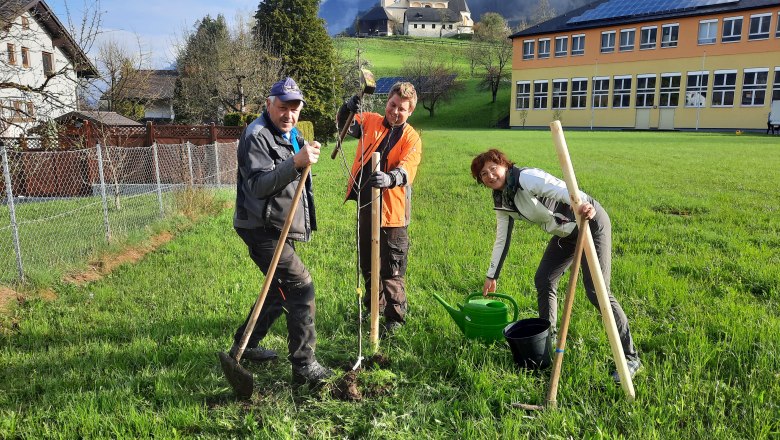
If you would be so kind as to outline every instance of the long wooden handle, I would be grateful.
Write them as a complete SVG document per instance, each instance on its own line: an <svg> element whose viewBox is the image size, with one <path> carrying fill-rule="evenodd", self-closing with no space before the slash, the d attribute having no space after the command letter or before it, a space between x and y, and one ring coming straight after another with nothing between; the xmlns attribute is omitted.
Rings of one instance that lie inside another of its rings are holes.
<svg viewBox="0 0 780 440"><path fill-rule="evenodd" d="M557 393L566 343L569 324L575 296L577 282L586 234L584 231L589 228L588 222L580 219L578 223L579 234L576 243L573 263L570 269L570 277L566 295L562 324L559 332L552 372L546 400L546 406L554 408L557 404Z"/></svg>
<svg viewBox="0 0 780 440"><path fill-rule="evenodd" d="M372 187L371 190L371 259L371 274L370 335L370 339L374 353L378 351L379 339L378 335L379 321L379 299L380 277L380 238L381 216L381 189ZM372 173L379 171L381 154L375 151L372 155Z"/></svg>
<svg viewBox="0 0 780 440"><path fill-rule="evenodd" d="M277 243L272 260L266 273L261 292L257 299L243 335L235 358L236 362L240 361L249 339L253 331L271 284L283 249L299 202L311 169L311 164L305 168L302 174L291 205Z"/></svg>
<svg viewBox="0 0 780 440"><path fill-rule="evenodd" d="M621 385L629 401L634 401L635 393L632 380L621 344L603 276L590 229L588 228L580 232L585 232L585 243L584 250L591 276L597 295L603 323L610 343L611 349L620 379ZM561 125L559 121L553 121L550 125L554 142L574 211L576 213L582 202L579 196L579 190Z"/></svg>
<svg viewBox="0 0 780 440"><path fill-rule="evenodd" d="M341 144L354 120L355 114L351 112L348 117L344 125L341 129L339 135L336 146L333 150L331 154L331 159L335 159L337 155L341 148Z"/></svg>

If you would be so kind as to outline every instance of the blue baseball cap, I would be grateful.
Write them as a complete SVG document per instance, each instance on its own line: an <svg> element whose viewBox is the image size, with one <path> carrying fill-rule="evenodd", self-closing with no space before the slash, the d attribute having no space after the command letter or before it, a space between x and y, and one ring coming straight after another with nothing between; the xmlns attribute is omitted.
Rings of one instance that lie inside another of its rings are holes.
<svg viewBox="0 0 780 440"><path fill-rule="evenodd" d="M269 96L277 96L280 100L285 101L299 100L305 103L305 101L302 93L296 82L291 77L287 77L277 82L271 87Z"/></svg>

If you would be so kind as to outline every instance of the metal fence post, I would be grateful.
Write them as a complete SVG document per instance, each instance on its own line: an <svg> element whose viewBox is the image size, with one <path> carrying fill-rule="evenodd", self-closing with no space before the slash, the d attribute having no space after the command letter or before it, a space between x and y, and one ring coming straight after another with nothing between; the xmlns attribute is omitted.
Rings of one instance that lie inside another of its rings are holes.
<svg viewBox="0 0 780 440"><path fill-rule="evenodd" d="M25 279L21 254L18 226L16 219L14 200L12 188L12 184L10 172L10 167L5 146L1 141L0 143L0 152L2 156L2 164L6 191L6 195L8 202L13 239L14 248L16 257L17 268L20 279L23 283Z"/></svg>
<svg viewBox="0 0 780 440"><path fill-rule="evenodd" d="M217 186L221 186L221 180L219 163L219 159L218 142L215 142L214 145L215 168L216 170L216 180Z"/></svg>
<svg viewBox="0 0 780 440"><path fill-rule="evenodd" d="M156 181L156 190L159 207L160 213L160 217L164 219L164 209L162 199L161 183L159 163L157 143L155 141L152 145L155 171Z"/></svg>
<svg viewBox="0 0 780 440"><path fill-rule="evenodd" d="M187 152L189 168L190 178L190 187L194 186L194 180L193 163L192 158L191 143L188 141L186 141Z"/></svg>
<svg viewBox="0 0 780 440"><path fill-rule="evenodd" d="M104 173L102 154L102 149L100 144L98 143L96 147L98 163L98 167L100 180L100 188L102 203L104 219L104 224L106 239L109 242L111 238L110 223L109 224L108 209L106 195L106 189Z"/></svg>

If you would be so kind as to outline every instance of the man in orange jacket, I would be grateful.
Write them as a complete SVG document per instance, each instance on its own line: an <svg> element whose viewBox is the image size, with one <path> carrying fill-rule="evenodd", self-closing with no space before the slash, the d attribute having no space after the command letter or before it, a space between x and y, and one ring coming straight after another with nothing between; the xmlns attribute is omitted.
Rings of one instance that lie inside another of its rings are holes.
<svg viewBox="0 0 780 440"><path fill-rule="evenodd" d="M418 133L406 122L417 104L417 96L414 86L407 82L398 82L391 88L385 108L385 115L360 111L361 99L355 95L342 106L338 114L339 128L345 124L350 112L356 115L348 133L359 140L347 187L346 200L355 200L359 203L358 244L361 270L366 287L363 301L366 308L370 307L371 249L371 187L381 188L380 277L379 307L385 318L382 333L383 337L388 336L405 322L407 303L405 288L405 274L407 266L409 242L407 227L410 221L412 186L421 157L422 143ZM381 152L380 171L371 173L371 155L376 151Z"/></svg>

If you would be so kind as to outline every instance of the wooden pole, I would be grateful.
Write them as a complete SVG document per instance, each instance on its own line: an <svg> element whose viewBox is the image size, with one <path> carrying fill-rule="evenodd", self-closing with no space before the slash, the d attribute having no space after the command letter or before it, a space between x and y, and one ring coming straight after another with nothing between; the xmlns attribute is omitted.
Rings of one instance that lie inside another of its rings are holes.
<svg viewBox="0 0 780 440"><path fill-rule="evenodd" d="M584 250L593 282L596 290L603 323L607 334L620 379L621 385L629 401L634 401L635 393L631 377L621 344L603 276L590 229L586 228L581 231L585 233L585 241ZM577 212L582 201L579 196L579 190L560 121L553 121L550 125L557 153L574 211Z"/></svg>
<svg viewBox="0 0 780 440"><path fill-rule="evenodd" d="M381 192L380 188L372 188L371 189L371 250L371 293L370 316L370 341L374 352L378 352L379 342L378 332L379 326L379 299L380 277L380 238L381 216ZM372 155L372 173L378 171L380 167L380 153L375 151Z"/></svg>

